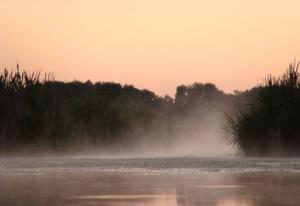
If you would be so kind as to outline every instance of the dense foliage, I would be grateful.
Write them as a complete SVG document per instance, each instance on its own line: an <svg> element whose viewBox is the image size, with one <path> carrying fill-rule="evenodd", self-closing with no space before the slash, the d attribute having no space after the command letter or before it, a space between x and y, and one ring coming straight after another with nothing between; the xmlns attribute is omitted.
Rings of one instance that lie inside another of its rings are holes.
<svg viewBox="0 0 300 206"><path fill-rule="evenodd" d="M237 96L242 99L246 99L247 104L240 108L240 110L235 117L227 116L232 134L233 143L246 155L261 155L265 156L274 155L287 155L289 156L300 155L300 76L298 72L299 64L291 64L284 75L278 78L270 76L259 86Z"/></svg>
<svg viewBox="0 0 300 206"><path fill-rule="evenodd" d="M225 128L230 132L230 141L243 153L248 156L257 155L300 155L299 147L300 143L300 76L298 72L299 65L294 63L290 65L286 73L279 78L269 77L260 85L248 91L231 94L226 94L210 83L195 83L191 85L178 85L174 99L168 96L162 97L155 95L152 91L138 89L132 86L109 82L60 82L55 80L53 75L47 73L42 79L39 73L28 73L20 70L18 66L15 71L4 70L0 75L0 152L5 153L13 151L65 151L69 148L77 150L90 149L92 145L98 151L106 147L116 147L120 150L138 148L143 151L153 148L161 148L167 150L172 146L184 148L183 144L189 141L192 145L207 141L217 135L221 135L218 130L226 124L226 119L230 126Z"/></svg>
<svg viewBox="0 0 300 206"><path fill-rule="evenodd" d="M114 83L103 83L99 82L94 84L88 81L84 83L75 81L73 82L61 82L55 81L52 75L47 75L42 80L39 73L35 73L29 74L18 69L14 72L9 72L6 68L0 76L0 143L2 151L7 150L14 150L18 147L34 146L46 146L58 150L67 145L78 143L81 145L86 144L112 143L122 136L129 132L132 126L146 126L151 120L158 109L164 105L164 100L148 90L139 90L131 86L124 86Z"/></svg>
<svg viewBox="0 0 300 206"><path fill-rule="evenodd" d="M113 145L120 142L137 142L145 137L149 139L157 138L163 144L170 145L172 135L176 132L176 125L180 124L181 119L194 111L197 105L203 105L213 101L218 102L225 94L211 84L196 84L189 86L183 85L177 88L176 101L168 96L162 98L147 90L140 90L132 86L127 85L123 86L116 83L99 82L95 83L88 81L84 83L78 81L68 82L55 81L53 75L48 74L41 78L39 73L28 73L20 70L18 66L15 71L4 70L0 75L0 152L27 150L52 150L56 151L63 150L69 146L75 146L80 149L92 145L101 149L101 145Z"/></svg>

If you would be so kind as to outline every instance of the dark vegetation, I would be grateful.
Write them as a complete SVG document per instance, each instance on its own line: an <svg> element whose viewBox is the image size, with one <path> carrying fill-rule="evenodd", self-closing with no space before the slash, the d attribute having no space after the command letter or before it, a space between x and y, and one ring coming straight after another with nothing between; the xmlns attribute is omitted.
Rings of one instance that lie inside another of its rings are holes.
<svg viewBox="0 0 300 206"><path fill-rule="evenodd" d="M139 141L145 134L154 133L147 138L157 138L161 144L170 145L171 138L167 138L175 131L173 123L192 111L197 102L202 104L225 95L212 84L195 84L191 86L183 86L178 87L175 101L170 97L160 97L147 90L140 90L132 86L108 82L101 82L93 83L89 81L83 83L78 81L68 82L55 81L53 74L46 74L42 79L39 73L29 73L20 70L18 65L15 71L4 70L0 75L0 149L2 153L23 151L62 151L72 147L80 150L94 146L100 150L104 146L122 143L131 143ZM161 141L163 136L166 141Z"/></svg>
<svg viewBox="0 0 300 206"><path fill-rule="evenodd" d="M298 72L299 64L294 63L289 65L289 67L285 74L278 78L271 76L267 77L263 83L249 91L236 95L240 102L244 101L236 115L226 115L230 126L230 131L232 135L231 139L238 149L248 156L253 156L257 155L262 156L299 156L300 154L300 76Z"/></svg>
<svg viewBox="0 0 300 206"><path fill-rule="evenodd" d="M300 83L298 69L298 65L293 63L282 77L276 78L270 76L260 85L250 90L233 94L226 94L210 83L196 83L192 85L181 85L177 87L176 94L174 99L168 96L162 97L155 95L152 91L138 89L130 85L122 85L111 82L57 82L52 74L47 74L43 77L38 73L29 73L20 70L18 65L15 71L4 70L0 75L0 153L5 154L23 151L37 152L42 151L64 152L69 150L88 150L93 146L98 152L107 147L114 147L123 150L141 142L147 143L149 147L158 147L169 148L175 141L176 135L180 134L185 142L190 141L189 137L195 135L192 131L199 137L206 135L211 137L208 128L216 129L212 126L218 121L219 126L227 124L226 130L230 135L230 143L234 144L241 152L248 156L259 155L267 156L274 155L300 155ZM155 141L157 145L150 145Z"/></svg>

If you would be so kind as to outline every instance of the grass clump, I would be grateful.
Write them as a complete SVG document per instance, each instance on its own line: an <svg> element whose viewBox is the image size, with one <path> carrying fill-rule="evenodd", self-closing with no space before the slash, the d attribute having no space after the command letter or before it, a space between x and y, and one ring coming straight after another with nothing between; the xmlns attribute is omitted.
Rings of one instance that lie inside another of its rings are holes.
<svg viewBox="0 0 300 206"><path fill-rule="evenodd" d="M247 104L243 105L236 114L237 115L226 116L231 134L231 141L237 148L247 156L252 156L256 155L265 156L281 155L290 156L300 156L300 84L299 63L293 62L295 63L290 64L286 72L281 77L277 78L270 76L267 77L262 84L240 95L247 96Z"/></svg>

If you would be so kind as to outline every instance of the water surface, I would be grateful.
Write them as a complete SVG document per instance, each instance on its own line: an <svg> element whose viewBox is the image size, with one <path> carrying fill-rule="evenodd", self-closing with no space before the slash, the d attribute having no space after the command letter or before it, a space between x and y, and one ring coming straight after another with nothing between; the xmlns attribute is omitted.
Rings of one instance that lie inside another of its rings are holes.
<svg viewBox="0 0 300 206"><path fill-rule="evenodd" d="M0 205L31 205L62 205L85 206L89 205L132 206L189 206L198 205L229 206L300 205L300 159L253 159L231 158L158 158L112 159L90 158L0 158Z"/></svg>

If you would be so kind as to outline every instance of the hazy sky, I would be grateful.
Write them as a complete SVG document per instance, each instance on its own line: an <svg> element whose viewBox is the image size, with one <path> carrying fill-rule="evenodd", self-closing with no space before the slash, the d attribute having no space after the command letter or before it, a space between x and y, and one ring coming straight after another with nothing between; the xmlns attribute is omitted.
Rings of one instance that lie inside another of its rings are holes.
<svg viewBox="0 0 300 206"><path fill-rule="evenodd" d="M111 81L132 84L138 87L152 90L159 94L174 94L176 86L183 83L188 84L195 82L212 82L225 91L230 92L234 89L245 89L256 85L265 76L270 73L277 75L282 73L290 62L296 59L300 60L300 0L294 0L117 0L0 0L0 68L14 68L18 60L23 68L31 71L54 72L57 80L74 80Z"/></svg>

